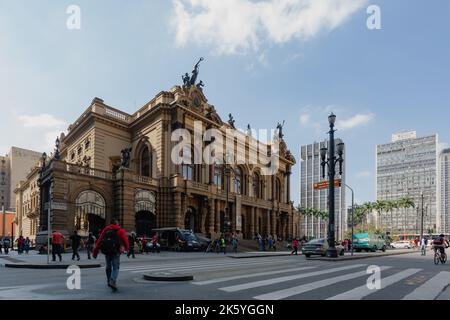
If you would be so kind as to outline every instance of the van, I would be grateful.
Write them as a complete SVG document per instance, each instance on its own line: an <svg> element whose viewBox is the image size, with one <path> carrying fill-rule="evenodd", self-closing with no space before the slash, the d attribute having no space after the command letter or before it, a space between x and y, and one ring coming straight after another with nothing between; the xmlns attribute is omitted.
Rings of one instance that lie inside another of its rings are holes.
<svg viewBox="0 0 450 320"><path fill-rule="evenodd" d="M353 247L356 252L367 251L375 252L378 250L385 252L387 247L385 239L381 235L365 233L355 234L353 237Z"/></svg>
<svg viewBox="0 0 450 320"><path fill-rule="evenodd" d="M151 233L156 233L158 237L158 240L162 250L169 250L194 251L198 251L202 248L199 240L195 234L189 230L177 228L161 228L159 229L153 229ZM181 240L177 245L177 238Z"/></svg>

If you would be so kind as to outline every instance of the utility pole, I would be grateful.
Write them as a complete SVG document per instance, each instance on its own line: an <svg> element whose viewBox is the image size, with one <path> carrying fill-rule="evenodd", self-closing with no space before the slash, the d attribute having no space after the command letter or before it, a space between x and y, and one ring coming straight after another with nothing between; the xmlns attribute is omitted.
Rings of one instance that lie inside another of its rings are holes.
<svg viewBox="0 0 450 320"><path fill-rule="evenodd" d="M2 205L3 220L2 223L3 221L2 228L2 235L3 239L5 237L6 229L6 210L4 205Z"/></svg>
<svg viewBox="0 0 450 320"><path fill-rule="evenodd" d="M423 237L423 229L424 225L423 227L424 217L424 196L422 192L421 197L421 204L422 202L421 207L421 240Z"/></svg>

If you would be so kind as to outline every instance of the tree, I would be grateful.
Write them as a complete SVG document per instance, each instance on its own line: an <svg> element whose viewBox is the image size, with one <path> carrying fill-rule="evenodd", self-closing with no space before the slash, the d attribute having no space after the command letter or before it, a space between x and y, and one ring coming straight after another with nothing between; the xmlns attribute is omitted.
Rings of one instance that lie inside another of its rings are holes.
<svg viewBox="0 0 450 320"><path fill-rule="evenodd" d="M407 218L407 209L411 208L415 208L415 204L412 198L406 197L405 197L398 200L398 204L400 208L404 209L404 215L405 221L404 230L404 234L406 237Z"/></svg>

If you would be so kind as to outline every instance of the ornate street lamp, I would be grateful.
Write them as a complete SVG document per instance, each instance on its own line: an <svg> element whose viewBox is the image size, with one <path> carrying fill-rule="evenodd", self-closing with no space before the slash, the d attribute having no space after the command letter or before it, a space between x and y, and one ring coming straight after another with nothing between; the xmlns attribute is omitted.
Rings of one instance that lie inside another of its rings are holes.
<svg viewBox="0 0 450 320"><path fill-rule="evenodd" d="M339 163L339 175L342 175L343 154L344 148L344 143L340 143L336 145L338 157L335 156L335 143L334 134L335 130L334 127L337 116L332 113L328 118L330 128L329 135L329 150L325 148L320 149L323 178L325 178L325 167L328 167L329 190L328 195L328 212L329 216L328 223L328 241L329 247L327 251L327 257L336 258L338 257L335 240L335 182L334 184L336 170L335 169L336 164ZM327 157L327 150L328 152L328 160Z"/></svg>

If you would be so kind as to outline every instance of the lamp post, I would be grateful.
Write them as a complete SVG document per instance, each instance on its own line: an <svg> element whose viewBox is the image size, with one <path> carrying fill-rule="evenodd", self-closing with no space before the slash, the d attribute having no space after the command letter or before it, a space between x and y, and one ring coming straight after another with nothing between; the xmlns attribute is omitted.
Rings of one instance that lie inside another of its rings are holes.
<svg viewBox="0 0 450 320"><path fill-rule="evenodd" d="M334 182L335 178L335 167L338 162L339 164L339 175L342 175L342 171L344 143L340 143L336 146L337 148L338 157L335 156L335 143L334 134L336 130L334 128L336 119L336 115L332 113L328 118L330 128L329 135L329 149L325 148L321 148L321 163L323 175L325 179L325 167L328 167L329 190L328 195L329 220L328 227L328 241L329 247L327 251L327 257L336 258L338 257L335 240L335 186ZM327 150L328 152L328 160L327 157Z"/></svg>
<svg viewBox="0 0 450 320"><path fill-rule="evenodd" d="M6 230L6 209L4 205L2 205L2 211L3 219L2 223L3 221L2 228L2 238L6 237L5 236Z"/></svg>
<svg viewBox="0 0 450 320"><path fill-rule="evenodd" d="M226 198L225 217L224 225L226 225L226 228L224 228L224 232L230 232L231 230L231 221L230 216L231 216L229 208L229 196L230 178L230 174L232 170L235 174L233 167L232 169L229 164L232 163L231 154L227 153L224 157L225 175Z"/></svg>

